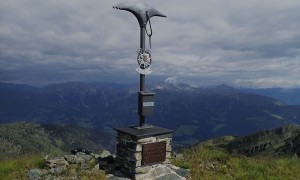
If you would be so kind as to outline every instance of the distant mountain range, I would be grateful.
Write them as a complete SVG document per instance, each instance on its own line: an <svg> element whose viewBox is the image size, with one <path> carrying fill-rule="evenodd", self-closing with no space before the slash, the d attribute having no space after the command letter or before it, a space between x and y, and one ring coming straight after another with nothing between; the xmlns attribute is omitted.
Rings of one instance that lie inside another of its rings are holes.
<svg viewBox="0 0 300 180"><path fill-rule="evenodd" d="M167 128L174 129L174 145L178 146L192 144L204 140L225 135L245 135L260 130L270 129L283 126L289 124L300 124L300 106L292 105L280 100L256 94L247 90L237 89L224 85L213 88L204 88L194 87L186 84L158 83L152 85L149 90L156 93L155 100L155 115L146 118L146 123ZM34 122L42 124L63 124L89 128L104 129L115 127L135 125L138 124L137 107L137 85L101 84L91 84L76 82L68 82L70 83L55 84L40 88L23 85L0 83L0 123L4 123L22 121Z"/></svg>
<svg viewBox="0 0 300 180"><path fill-rule="evenodd" d="M274 98L286 102L287 104L294 105L300 105L300 88L267 88L263 89L240 89L245 92L257 94Z"/></svg>

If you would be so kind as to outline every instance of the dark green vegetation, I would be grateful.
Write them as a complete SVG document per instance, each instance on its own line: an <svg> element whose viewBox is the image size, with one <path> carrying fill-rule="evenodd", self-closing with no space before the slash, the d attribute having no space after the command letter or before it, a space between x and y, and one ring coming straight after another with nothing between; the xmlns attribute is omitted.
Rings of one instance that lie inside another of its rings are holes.
<svg viewBox="0 0 300 180"><path fill-rule="evenodd" d="M245 135L260 130L270 129L283 126L289 124L300 124L300 106L290 105L278 100L264 96L246 93L224 85L214 88L207 89L197 88L184 84L176 84L161 83L152 86L152 91L156 93L155 100L155 111L154 116L146 117L146 123L175 130L174 137L174 146L181 146L188 145L216 137L227 135ZM137 105L137 94L138 86L133 86L110 84L67 83L51 85L40 88L36 88L24 85L20 85L0 83L0 123L23 121L32 121L41 124L69 124L80 127L101 128L109 128L134 125L138 124Z"/></svg>
<svg viewBox="0 0 300 180"><path fill-rule="evenodd" d="M257 132L257 133L243 137L239 137L227 136L203 142L188 149L183 150L183 157L174 159L173 163L178 166L185 168L191 169L192 179L300 179L300 172L299 174L300 162L298 156L300 152L300 143L299 138L300 134L300 130L299 126L291 125L286 127L278 128L273 130ZM248 152L253 149L258 151ZM269 146L265 147L266 142Z"/></svg>
<svg viewBox="0 0 300 180"><path fill-rule="evenodd" d="M17 157L5 160L0 160L0 174L1 180L21 179L27 179L27 173L28 169L33 168L42 168L45 166L45 162L43 158L39 156L26 156L22 157Z"/></svg>
<svg viewBox="0 0 300 180"><path fill-rule="evenodd" d="M79 148L87 148L94 152L97 152L102 149L113 149L115 145L114 140L108 132L99 130L75 127L68 126L64 125L40 125L35 123L21 122L17 122L19 123L3 124L0 125L0 160L5 158L9 158L17 156L21 156L35 154L42 154L44 155L49 154L54 156L67 152L69 153L72 149Z"/></svg>

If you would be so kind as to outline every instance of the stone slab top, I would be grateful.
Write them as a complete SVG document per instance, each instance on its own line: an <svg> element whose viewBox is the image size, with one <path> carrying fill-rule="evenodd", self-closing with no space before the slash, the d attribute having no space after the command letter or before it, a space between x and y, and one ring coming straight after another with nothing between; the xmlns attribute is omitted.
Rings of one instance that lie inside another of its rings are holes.
<svg viewBox="0 0 300 180"><path fill-rule="evenodd" d="M119 128L115 128L113 129L119 132L125 133L134 136L138 138L148 137L149 136L162 135L172 133L174 130L164 128L153 126L144 128L140 127L135 127Z"/></svg>

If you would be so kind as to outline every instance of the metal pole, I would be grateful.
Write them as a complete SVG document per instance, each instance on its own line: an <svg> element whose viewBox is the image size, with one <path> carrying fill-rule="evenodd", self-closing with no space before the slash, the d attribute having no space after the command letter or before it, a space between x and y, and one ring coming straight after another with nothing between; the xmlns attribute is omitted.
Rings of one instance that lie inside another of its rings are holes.
<svg viewBox="0 0 300 180"><path fill-rule="evenodd" d="M140 49L143 51L141 52L145 51L145 28L146 28L145 26L141 26L140 29ZM145 91L145 75L141 74L140 75L140 91ZM145 117L146 116L140 115L140 123L139 125L140 127L145 126Z"/></svg>

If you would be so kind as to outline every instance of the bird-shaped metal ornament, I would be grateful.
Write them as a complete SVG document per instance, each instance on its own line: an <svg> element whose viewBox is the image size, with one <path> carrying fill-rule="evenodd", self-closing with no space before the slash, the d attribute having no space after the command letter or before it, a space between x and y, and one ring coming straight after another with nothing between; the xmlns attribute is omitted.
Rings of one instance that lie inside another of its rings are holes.
<svg viewBox="0 0 300 180"><path fill-rule="evenodd" d="M113 7L113 8L121 10L125 10L130 12L134 14L138 21L140 26L143 27L145 27L149 19L154 16L164 17L168 17L154 8L150 6L144 2L126 2L124 3L120 3L114 6Z"/></svg>

